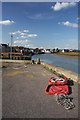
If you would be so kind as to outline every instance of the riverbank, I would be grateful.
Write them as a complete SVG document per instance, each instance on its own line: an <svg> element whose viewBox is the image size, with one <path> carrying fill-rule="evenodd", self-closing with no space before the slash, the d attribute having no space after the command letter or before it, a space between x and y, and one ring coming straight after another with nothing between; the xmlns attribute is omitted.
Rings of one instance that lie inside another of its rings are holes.
<svg viewBox="0 0 80 120"><path fill-rule="evenodd" d="M61 56L64 57L76 59L80 58L80 53L78 52L66 52L64 53L56 53L55 55Z"/></svg>
<svg viewBox="0 0 80 120"><path fill-rule="evenodd" d="M78 56L74 56L66 55L58 54L54 54L54 55L63 57L68 58L76 59L80 59L80 57Z"/></svg>
<svg viewBox="0 0 80 120"><path fill-rule="evenodd" d="M64 69L60 67L55 66L50 64L44 63L46 62L41 62L41 66L42 65L46 68L47 68L52 71L52 72L60 75L60 76L64 76L67 77L67 78L79 83L80 83L80 78L79 77L80 75L76 73L69 70Z"/></svg>

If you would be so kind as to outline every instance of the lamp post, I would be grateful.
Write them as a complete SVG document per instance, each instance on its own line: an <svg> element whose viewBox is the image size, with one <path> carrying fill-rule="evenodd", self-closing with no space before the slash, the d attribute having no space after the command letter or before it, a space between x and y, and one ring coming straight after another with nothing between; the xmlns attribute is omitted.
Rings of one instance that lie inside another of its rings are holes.
<svg viewBox="0 0 80 120"><path fill-rule="evenodd" d="M11 35L11 50L10 55L10 59L12 59L12 45L13 39L13 35Z"/></svg>

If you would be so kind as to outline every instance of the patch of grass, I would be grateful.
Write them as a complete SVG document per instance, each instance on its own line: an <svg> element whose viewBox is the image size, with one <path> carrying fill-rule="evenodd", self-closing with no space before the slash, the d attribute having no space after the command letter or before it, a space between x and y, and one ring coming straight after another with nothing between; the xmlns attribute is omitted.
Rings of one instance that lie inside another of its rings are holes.
<svg viewBox="0 0 80 120"><path fill-rule="evenodd" d="M55 54L59 55L63 55L74 56L80 56L80 52L63 52L65 53L60 52Z"/></svg>
<svg viewBox="0 0 80 120"><path fill-rule="evenodd" d="M49 69L47 66L44 66L44 68Z"/></svg>
<svg viewBox="0 0 80 120"><path fill-rule="evenodd" d="M55 70L51 69L47 66L43 66L44 68L48 69L55 74L57 73Z"/></svg>
<svg viewBox="0 0 80 120"><path fill-rule="evenodd" d="M53 70L51 69L50 69L51 71Z"/></svg>
<svg viewBox="0 0 80 120"><path fill-rule="evenodd" d="M48 69L53 73L59 77L67 77L65 75L58 73L56 73L58 72L54 70L49 68L49 67L43 65L44 68ZM70 78L66 78L71 81L73 79Z"/></svg>
<svg viewBox="0 0 80 120"><path fill-rule="evenodd" d="M47 70L48 69L50 68L46 66Z"/></svg>
<svg viewBox="0 0 80 120"><path fill-rule="evenodd" d="M71 80L71 78L68 78L68 80Z"/></svg>
<svg viewBox="0 0 80 120"><path fill-rule="evenodd" d="M32 64L30 62L26 62L28 63L24 63L27 64Z"/></svg>
<svg viewBox="0 0 80 120"><path fill-rule="evenodd" d="M47 68L45 66L42 67Z"/></svg>
<svg viewBox="0 0 80 120"><path fill-rule="evenodd" d="M21 64L19 62L15 62L17 64Z"/></svg>
<svg viewBox="0 0 80 120"><path fill-rule="evenodd" d="M52 69L48 69L54 73L56 73L56 71Z"/></svg>
<svg viewBox="0 0 80 120"><path fill-rule="evenodd" d="M61 74L60 73L60 77L65 77L65 75Z"/></svg>
<svg viewBox="0 0 80 120"><path fill-rule="evenodd" d="M7 63L15 63L13 62L4 62Z"/></svg>
<svg viewBox="0 0 80 120"><path fill-rule="evenodd" d="M56 73L56 71L54 70L51 71L54 73Z"/></svg>

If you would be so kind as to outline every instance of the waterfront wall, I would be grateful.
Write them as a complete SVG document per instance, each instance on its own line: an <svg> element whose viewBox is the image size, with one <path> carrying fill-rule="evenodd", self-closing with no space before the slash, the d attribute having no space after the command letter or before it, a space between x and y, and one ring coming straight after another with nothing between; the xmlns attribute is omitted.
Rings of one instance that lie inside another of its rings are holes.
<svg viewBox="0 0 80 120"><path fill-rule="evenodd" d="M78 74L68 70L55 66L51 64L48 64L44 62L41 62L41 66L42 64L43 66L53 70L54 72L54 69L57 73L62 74L68 78L69 78L74 81L80 83L80 79Z"/></svg>
<svg viewBox="0 0 80 120"><path fill-rule="evenodd" d="M30 60L16 60L4 59L0 59L0 62L3 62L1 63L5 62L18 63L26 63L31 64L33 62Z"/></svg>
<svg viewBox="0 0 80 120"><path fill-rule="evenodd" d="M52 69L52 70L58 72L56 73L62 74L68 78L69 78L74 81L79 83L80 85L80 74L78 74L69 70L64 69L60 67L55 66L51 64L48 64L44 62L40 62L40 64L47 68ZM13 62L22 63L20 62L25 63L31 64L33 62L30 60L1 60L0 58L0 62ZM36 64L38 63L36 62L35 62Z"/></svg>

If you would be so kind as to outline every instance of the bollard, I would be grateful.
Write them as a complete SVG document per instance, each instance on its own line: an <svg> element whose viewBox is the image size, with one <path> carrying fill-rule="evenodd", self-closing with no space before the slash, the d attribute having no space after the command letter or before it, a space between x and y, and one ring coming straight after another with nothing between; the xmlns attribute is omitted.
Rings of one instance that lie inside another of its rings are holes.
<svg viewBox="0 0 80 120"><path fill-rule="evenodd" d="M40 58L37 58L37 64L40 64Z"/></svg>
<svg viewBox="0 0 80 120"><path fill-rule="evenodd" d="M34 64L34 60L32 60L32 64Z"/></svg>

